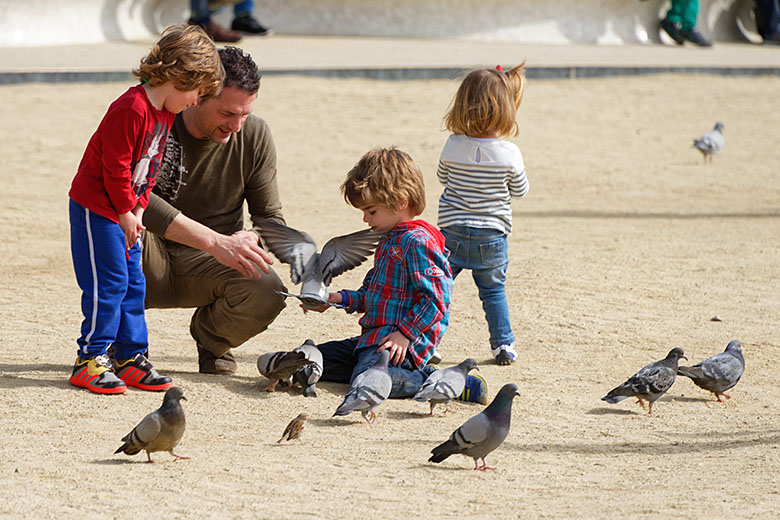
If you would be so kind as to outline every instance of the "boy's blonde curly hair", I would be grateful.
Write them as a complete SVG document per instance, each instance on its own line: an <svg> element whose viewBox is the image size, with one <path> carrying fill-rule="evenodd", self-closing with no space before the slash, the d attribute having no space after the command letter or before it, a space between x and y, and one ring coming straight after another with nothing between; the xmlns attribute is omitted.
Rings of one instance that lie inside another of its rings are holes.
<svg viewBox="0 0 780 520"><path fill-rule="evenodd" d="M445 128L453 133L477 137L488 136L494 134L499 137L517 136L518 130L516 114L521 104L526 84L525 73L525 62L509 70L505 71L499 67L492 69L485 68L472 71L463 80L444 118Z"/></svg>
<svg viewBox="0 0 780 520"><path fill-rule="evenodd" d="M167 27L147 56L142 59L138 68L132 71L134 76L154 87L170 81L178 90L187 91L198 89L203 100L220 95L224 78L224 70L215 44L199 25L180 24Z"/></svg>
<svg viewBox="0 0 780 520"><path fill-rule="evenodd" d="M406 201L417 216L424 211L426 203L424 182L421 170L408 154L392 146L391 148L376 148L366 153L348 173L345 182L340 186L346 202L359 209L368 205L377 204L393 210L399 210Z"/></svg>

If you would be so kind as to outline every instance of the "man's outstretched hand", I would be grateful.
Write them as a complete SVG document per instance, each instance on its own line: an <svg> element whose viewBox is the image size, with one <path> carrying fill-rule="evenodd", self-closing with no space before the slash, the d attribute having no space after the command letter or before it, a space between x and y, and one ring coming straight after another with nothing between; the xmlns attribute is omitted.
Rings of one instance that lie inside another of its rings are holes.
<svg viewBox="0 0 780 520"><path fill-rule="evenodd" d="M274 263L272 257L259 246L257 235L250 231L239 231L231 235L220 235L212 251L209 251L216 260L223 264L236 270L248 278L261 278L263 273L267 274L270 270L269 265Z"/></svg>

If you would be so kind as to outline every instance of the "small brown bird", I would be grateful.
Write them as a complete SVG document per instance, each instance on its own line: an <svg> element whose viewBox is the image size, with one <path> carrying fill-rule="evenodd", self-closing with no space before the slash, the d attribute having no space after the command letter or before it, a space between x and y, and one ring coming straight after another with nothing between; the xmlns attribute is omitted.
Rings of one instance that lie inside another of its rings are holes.
<svg viewBox="0 0 780 520"><path fill-rule="evenodd" d="M308 417L306 413L302 413L292 419L285 429L281 438L276 443L280 443L286 438L289 442L290 440L299 439L300 435L305 427L305 423Z"/></svg>

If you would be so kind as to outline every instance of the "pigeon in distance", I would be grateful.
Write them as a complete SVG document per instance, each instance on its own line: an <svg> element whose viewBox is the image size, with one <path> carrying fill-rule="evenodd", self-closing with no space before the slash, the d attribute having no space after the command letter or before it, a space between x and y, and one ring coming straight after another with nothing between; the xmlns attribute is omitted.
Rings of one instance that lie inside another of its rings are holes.
<svg viewBox="0 0 780 520"><path fill-rule="evenodd" d="M355 377L343 401L333 415L343 416L355 411L360 411L367 424L373 424L376 420L375 408L387 399L392 389L392 381L388 371L389 354L388 350L382 350L374 365Z"/></svg>
<svg viewBox="0 0 780 520"><path fill-rule="evenodd" d="M306 358L306 353L295 350L293 351L280 351L267 353L260 356L257 361L257 366L260 373L271 380L269 384L263 388L264 391L273 392L279 382L291 387L291 378L298 370L305 366L314 362Z"/></svg>
<svg viewBox="0 0 780 520"><path fill-rule="evenodd" d="M276 443L280 443L284 440L290 441L295 439L299 439L302 432L305 426L305 423L308 417L306 413L301 413L289 422L286 427L281 438Z"/></svg>
<svg viewBox="0 0 780 520"><path fill-rule="evenodd" d="M293 350L293 352L299 351L304 353L306 359L312 362L304 366L293 374L293 378L294 382L300 384L303 390L304 397L317 397L316 384L319 380L322 374L323 368L323 359L322 354L311 339L307 339L302 345Z"/></svg>
<svg viewBox="0 0 780 520"><path fill-rule="evenodd" d="M723 402L719 396L731 397L724 392L735 386L743 374L745 365L740 341L732 340L727 346L724 352L712 356L699 363L689 367L685 366L678 367L678 374L690 378L698 386L713 393L716 397L718 402Z"/></svg>
<svg viewBox="0 0 780 520"><path fill-rule="evenodd" d="M166 451L174 457L174 461L189 458L174 454L173 449L177 446L185 431L185 415L180 403L181 399L187 400L184 391L179 387L173 386L165 392L162 406L157 410L146 415L136 427L122 439L123 443L114 453L124 452L128 455L134 455L143 450L147 452L147 458L149 463L153 462L150 455L153 452Z"/></svg>
<svg viewBox="0 0 780 520"><path fill-rule="evenodd" d="M300 295L278 291L285 296L298 298L303 304L305 310L330 305L328 301L328 287L334 277L358 266L372 254L377 245L380 235L368 229L332 238L328 241L318 254L315 241L307 234L273 221L265 221L259 225L260 232L269 250L281 261L290 265L292 283L297 285L302 283Z"/></svg>
<svg viewBox="0 0 780 520"><path fill-rule="evenodd" d="M648 364L622 384L609 392L602 400L612 404L619 402L628 397L636 397L639 404L644 408L644 400L648 400L648 414L651 414L653 403L669 390L675 381L679 359L687 359L682 349L676 347L669 352L665 359Z"/></svg>
<svg viewBox="0 0 780 520"><path fill-rule="evenodd" d="M493 468L486 465L485 457L493 451L504 441L508 434L510 426L512 402L515 396L519 396L517 385L510 383L503 386L493 400L483 411L469 419L461 426L452 433L447 441L437 446L431 451L432 455L428 460L435 463L439 463L454 454L461 454L473 458L475 465L474 470L484 471ZM478 465L478 460L482 460L482 465Z"/></svg>
<svg viewBox="0 0 780 520"><path fill-rule="evenodd" d="M722 133L724 126L722 122L717 122L714 128L702 135L699 139L695 139L692 146L696 148L703 154L704 163L712 162L712 156L721 151L725 143L723 133Z"/></svg>
<svg viewBox="0 0 780 520"><path fill-rule="evenodd" d="M463 392L466 382L466 378L469 372L473 369L479 370L476 359L471 358L467 358L459 364L445 369L437 370L431 373L413 398L417 402L429 402L430 406L430 415L433 415L434 407L440 403L444 403L445 407L444 413L453 411L449 408L449 401L458 397Z"/></svg>

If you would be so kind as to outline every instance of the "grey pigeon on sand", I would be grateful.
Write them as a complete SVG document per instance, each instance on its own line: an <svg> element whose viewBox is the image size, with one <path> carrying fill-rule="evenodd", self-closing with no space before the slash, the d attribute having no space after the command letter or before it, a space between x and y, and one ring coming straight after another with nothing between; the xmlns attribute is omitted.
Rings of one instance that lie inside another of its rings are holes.
<svg viewBox="0 0 780 520"><path fill-rule="evenodd" d="M355 377L343 401L333 415L343 416L355 411L360 411L367 423L372 425L376 420L375 408L387 399L392 389L392 381L388 371L389 354L388 350L382 350L374 365Z"/></svg>
<svg viewBox="0 0 780 520"><path fill-rule="evenodd" d="M648 400L648 414L651 414L653 403L669 390L675 381L679 359L687 359L682 349L675 347L668 354L665 359L648 364L622 384L609 392L602 400L612 404L619 402L628 397L636 397L639 404L644 408L644 400Z"/></svg>
<svg viewBox="0 0 780 520"><path fill-rule="evenodd" d="M328 287L334 277L358 266L372 254L377 245L380 235L368 229L332 238L328 241L319 254L315 242L308 234L272 221L265 221L259 225L262 237L270 251L281 261L290 265L292 282L296 285L302 283L300 295L282 292L279 294L300 299L305 309L318 308L328 304Z"/></svg>
<svg viewBox="0 0 780 520"><path fill-rule="evenodd" d="M299 369L314 362L306 358L305 352L295 351L280 351L267 353L260 356L257 361L257 366L260 373L271 380L269 384L262 390L272 392L280 381L290 387L292 377Z"/></svg>
<svg viewBox="0 0 780 520"><path fill-rule="evenodd" d="M305 426L305 423L308 417L307 413L301 413L289 422L286 427L281 438L276 443L281 443L283 439L289 440L299 439L302 432Z"/></svg>
<svg viewBox="0 0 780 520"><path fill-rule="evenodd" d="M699 139L695 139L692 146L696 148L703 154L704 162L712 162L712 156L721 151L725 143L724 137L722 132L724 127L723 122L717 122L714 128L702 135Z"/></svg>
<svg viewBox="0 0 780 520"><path fill-rule="evenodd" d="M413 398L417 402L429 402L430 406L430 415L433 415L433 411L436 404L444 403L445 407L444 413L453 411L449 408L449 401L456 398L461 395L465 387L467 374L473 369L479 370L476 359L471 358L467 358L459 364L445 369L437 370L431 373Z"/></svg>
<svg viewBox="0 0 780 520"><path fill-rule="evenodd" d="M173 386L165 392L162 406L157 410L146 415L136 427L122 439L123 443L114 453L124 452L128 455L134 455L143 450L147 452L147 458L149 463L153 462L150 455L153 452L166 451L172 455L176 460L189 458L174 453L173 449L177 446L185 431L185 415L180 403L181 399L187 400L184 391L179 387Z"/></svg>
<svg viewBox="0 0 780 520"><path fill-rule="evenodd" d="M439 463L454 454L461 454L473 458L475 465L474 470L482 471L495 468L486 466L485 457L497 448L506 439L510 427L512 402L515 396L519 396L517 385L510 383L503 386L493 400L483 411L469 419L451 434L447 441L437 446L431 451L432 455L428 460L435 463ZM482 460L482 465L478 465L478 460Z"/></svg>
<svg viewBox="0 0 780 520"><path fill-rule="evenodd" d="M685 366L678 367L677 374L690 378L698 386L713 393L716 397L718 402L723 402L719 396L724 396L729 400L730 396L724 392L735 386L743 374L745 365L740 341L732 340L727 346L724 352L712 356L699 363L689 367Z"/></svg>
<svg viewBox="0 0 780 520"><path fill-rule="evenodd" d="M293 380L302 386L304 397L317 397L316 384L319 380L322 374L323 368L323 359L322 354L311 339L308 339L300 346L293 350L303 352L307 360L313 363L306 365L293 374Z"/></svg>

